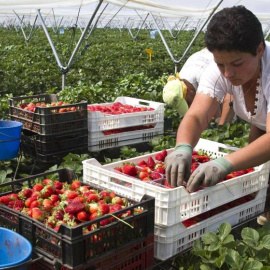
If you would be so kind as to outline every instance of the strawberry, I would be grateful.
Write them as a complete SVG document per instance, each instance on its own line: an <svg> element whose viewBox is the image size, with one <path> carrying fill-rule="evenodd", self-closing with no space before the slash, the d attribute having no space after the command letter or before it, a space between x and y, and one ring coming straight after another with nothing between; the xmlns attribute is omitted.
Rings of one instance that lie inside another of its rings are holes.
<svg viewBox="0 0 270 270"><path fill-rule="evenodd" d="M90 213L94 213L98 211L99 207L100 206L96 203L90 203L88 206L88 210Z"/></svg>
<svg viewBox="0 0 270 270"><path fill-rule="evenodd" d="M8 195L10 200L15 200L19 199L19 198L18 194L14 193L12 193Z"/></svg>
<svg viewBox="0 0 270 270"><path fill-rule="evenodd" d="M114 197L112 200L112 204L118 204L122 206L124 203L122 198L118 196Z"/></svg>
<svg viewBox="0 0 270 270"><path fill-rule="evenodd" d="M164 161L165 158L162 153L157 153L155 156L155 160L162 161Z"/></svg>
<svg viewBox="0 0 270 270"><path fill-rule="evenodd" d="M53 183L54 188L58 190L61 190L63 187L63 183L62 183L58 181L57 181Z"/></svg>
<svg viewBox="0 0 270 270"><path fill-rule="evenodd" d="M48 198L52 201L52 205L53 204L58 201L60 201L60 198L57 194L53 194Z"/></svg>
<svg viewBox="0 0 270 270"><path fill-rule="evenodd" d="M76 214L76 218L81 221L88 221L89 220L89 216L88 213L87 213L84 211L80 211Z"/></svg>
<svg viewBox="0 0 270 270"><path fill-rule="evenodd" d="M123 165L122 170L123 173L130 176L136 176L137 172L137 170L134 164L131 164L127 163Z"/></svg>
<svg viewBox="0 0 270 270"><path fill-rule="evenodd" d="M161 152L164 157L164 160L166 158L167 154L168 154L166 149L163 149L162 152Z"/></svg>
<svg viewBox="0 0 270 270"><path fill-rule="evenodd" d="M111 222L109 218L105 219L100 221L100 226L105 226L109 224Z"/></svg>
<svg viewBox="0 0 270 270"><path fill-rule="evenodd" d="M55 219L59 220L63 220L64 216L64 210L60 209L57 209L59 210L55 210L53 213L53 217L54 215Z"/></svg>
<svg viewBox="0 0 270 270"><path fill-rule="evenodd" d="M81 181L77 180L74 180L71 185L71 189L76 190L80 187L81 187L82 184Z"/></svg>
<svg viewBox="0 0 270 270"><path fill-rule="evenodd" d="M150 175L150 178L154 180L159 179L162 177L160 174L154 171L154 173L153 171Z"/></svg>
<svg viewBox="0 0 270 270"><path fill-rule="evenodd" d="M16 201L11 201L8 203L8 207L15 209L13 210L21 211L24 207L25 206L23 201L21 200L14 200Z"/></svg>
<svg viewBox="0 0 270 270"><path fill-rule="evenodd" d="M36 207L34 207L33 209L32 207L31 214L32 218L36 220L41 221L41 222L44 221L45 218L44 213L43 211Z"/></svg>
<svg viewBox="0 0 270 270"><path fill-rule="evenodd" d="M23 196L27 198L31 197L32 193L33 193L32 189L28 188L24 189L23 190Z"/></svg>
<svg viewBox="0 0 270 270"><path fill-rule="evenodd" d="M53 204L51 200L47 199L44 199L42 203L44 210L49 211L53 208Z"/></svg>
<svg viewBox="0 0 270 270"><path fill-rule="evenodd" d="M143 167L147 165L147 164L145 160L143 160L139 162L138 166Z"/></svg>
<svg viewBox="0 0 270 270"><path fill-rule="evenodd" d="M42 184L38 183L34 185L32 189L34 191L41 191L44 187Z"/></svg>
<svg viewBox="0 0 270 270"><path fill-rule="evenodd" d="M138 178L141 180L144 178L149 176L148 172L140 171L138 174Z"/></svg>
<svg viewBox="0 0 270 270"><path fill-rule="evenodd" d="M91 214L90 213L89 220L93 220L98 218L102 216L101 212L95 212Z"/></svg>
<svg viewBox="0 0 270 270"><path fill-rule="evenodd" d="M142 172L147 172L149 174L153 171L147 166L146 166L142 168L141 171Z"/></svg>
<svg viewBox="0 0 270 270"><path fill-rule="evenodd" d="M79 190L82 194L88 192L90 187L88 186L83 185L85 186L81 186L80 185Z"/></svg>
<svg viewBox="0 0 270 270"><path fill-rule="evenodd" d="M116 196L115 192L111 191L110 194L111 199L115 197Z"/></svg>
<svg viewBox="0 0 270 270"><path fill-rule="evenodd" d="M85 205L83 203L79 202L70 202L65 208L65 212L70 214L74 214L80 211L85 209Z"/></svg>
<svg viewBox="0 0 270 270"><path fill-rule="evenodd" d="M116 212L120 210L122 210L122 206L119 204L114 204L110 206L110 213L112 213Z"/></svg>
<svg viewBox="0 0 270 270"><path fill-rule="evenodd" d="M72 202L79 202L84 203L84 198L82 196L79 196L75 197L73 200L72 198Z"/></svg>
<svg viewBox="0 0 270 270"><path fill-rule="evenodd" d="M31 203L36 200L37 200L37 197L33 196L31 197L26 199L25 201L25 205L26 207L30 207Z"/></svg>
<svg viewBox="0 0 270 270"><path fill-rule="evenodd" d="M67 198L69 199L73 199L77 197L78 195L79 194L75 191L67 190L66 193Z"/></svg>
<svg viewBox="0 0 270 270"><path fill-rule="evenodd" d="M155 165L154 169L161 168L165 168L165 166L164 162L157 162Z"/></svg>
<svg viewBox="0 0 270 270"><path fill-rule="evenodd" d="M29 208L31 209L39 207L41 204L42 203L38 200L33 200L30 204Z"/></svg>
<svg viewBox="0 0 270 270"><path fill-rule="evenodd" d="M42 198L47 198L51 196L54 192L54 188L50 185L46 185L40 192Z"/></svg>
<svg viewBox="0 0 270 270"><path fill-rule="evenodd" d="M172 185L170 185L167 179L165 179L164 184L165 187L169 188L173 188Z"/></svg>
<svg viewBox="0 0 270 270"><path fill-rule="evenodd" d="M103 201L107 203L111 202L110 192L109 192L106 190L102 190L101 192L100 190L100 194L99 192L100 197Z"/></svg>
<svg viewBox="0 0 270 270"><path fill-rule="evenodd" d="M10 201L10 197L7 195L3 195L5 196L1 196L0 199L0 203L3 204L8 205L8 204Z"/></svg>
<svg viewBox="0 0 270 270"><path fill-rule="evenodd" d="M120 167L115 167L114 170L118 172L121 172L122 174L122 168Z"/></svg>
<svg viewBox="0 0 270 270"><path fill-rule="evenodd" d="M147 166L152 169L153 168L155 167L155 162L152 157L149 157L147 160Z"/></svg>
<svg viewBox="0 0 270 270"><path fill-rule="evenodd" d="M159 167L155 169L154 170L154 171L161 174L165 174L165 168L163 167Z"/></svg>
<svg viewBox="0 0 270 270"><path fill-rule="evenodd" d="M50 179L44 179L43 182L44 185L49 185L53 184L53 181Z"/></svg>
<svg viewBox="0 0 270 270"><path fill-rule="evenodd" d="M98 208L100 212L104 215L110 212L110 206L107 204L100 204Z"/></svg>
<svg viewBox="0 0 270 270"><path fill-rule="evenodd" d="M149 176L147 177L146 177L140 180L147 182L151 181L152 180Z"/></svg>
<svg viewBox="0 0 270 270"><path fill-rule="evenodd" d="M97 194L91 194L88 196L87 197L86 201L89 202L97 202L99 199L99 195Z"/></svg>

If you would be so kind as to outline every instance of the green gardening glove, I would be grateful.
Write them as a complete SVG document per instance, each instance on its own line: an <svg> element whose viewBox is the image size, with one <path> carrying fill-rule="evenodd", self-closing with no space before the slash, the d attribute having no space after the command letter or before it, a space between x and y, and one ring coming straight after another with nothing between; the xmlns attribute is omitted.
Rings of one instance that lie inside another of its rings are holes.
<svg viewBox="0 0 270 270"><path fill-rule="evenodd" d="M215 185L226 177L226 176L233 171L232 165L229 161L222 157L220 157L216 159L215 160L200 164L198 168L195 169L195 170L190 177L188 181L187 186L188 191L192 192L193 191L200 187L201 185L206 186L211 186Z"/></svg>

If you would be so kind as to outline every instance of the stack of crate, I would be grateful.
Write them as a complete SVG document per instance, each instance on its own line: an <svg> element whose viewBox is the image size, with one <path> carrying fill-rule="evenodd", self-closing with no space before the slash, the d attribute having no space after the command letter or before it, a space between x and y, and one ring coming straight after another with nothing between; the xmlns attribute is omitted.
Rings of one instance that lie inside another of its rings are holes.
<svg viewBox="0 0 270 270"><path fill-rule="evenodd" d="M87 126L87 102L82 102L74 104L66 104L66 105L59 103L55 94L43 94L39 95L27 96L10 98L9 103L10 119L16 121L23 123L21 142L22 149L25 154L41 162L56 162L69 153L87 153L87 141L88 137ZM27 107L31 102L38 105L30 110ZM51 105L44 106L44 104L49 104Z"/></svg>
<svg viewBox="0 0 270 270"><path fill-rule="evenodd" d="M191 247L194 241L200 238L204 234L211 231L215 232L221 223L228 222L233 226L258 215L264 211L269 174L270 162L266 163L254 168L254 171L219 183L214 186L202 189L196 192L190 193L183 186L174 188L170 188L164 184L165 178L146 182L133 177L128 176L115 170L123 165L123 162L128 162L132 164L138 164L150 157L154 158L156 153L150 154L117 162L102 166L97 160L91 159L83 161L83 176L84 182L115 190L120 194L124 195L132 199L139 200L145 194L155 197L155 257L161 260L165 260L173 256L178 253ZM227 149L226 145L214 142L208 140L200 139L195 150L202 150L213 158L215 158L226 155L221 149ZM169 154L173 149L167 150Z"/></svg>
<svg viewBox="0 0 270 270"><path fill-rule="evenodd" d="M150 141L156 136L164 134L164 103L155 102L146 100L127 97L119 97L112 103L104 103L88 105L88 150L92 152L110 148L117 147ZM108 112L108 109L112 108L112 106L121 103L121 109Z"/></svg>

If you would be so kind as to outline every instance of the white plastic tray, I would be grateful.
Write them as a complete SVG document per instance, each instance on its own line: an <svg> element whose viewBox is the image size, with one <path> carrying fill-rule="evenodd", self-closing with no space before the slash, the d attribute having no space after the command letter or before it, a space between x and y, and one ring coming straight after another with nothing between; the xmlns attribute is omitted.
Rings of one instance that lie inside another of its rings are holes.
<svg viewBox="0 0 270 270"><path fill-rule="evenodd" d="M102 131L133 126L152 124L164 121L164 103L162 103L140 99L133 98L129 97L119 97L113 102L121 102L122 104L126 104L138 107L150 107L155 109L151 111L145 111L132 113L128 113L116 115L105 115L98 111L94 112L88 111L88 131L91 132ZM101 104L88 104L91 105L110 105L113 103L103 103Z"/></svg>
<svg viewBox="0 0 270 270"><path fill-rule="evenodd" d="M83 161L83 180L87 183L93 183L104 188L110 189L131 199L139 201L145 193L146 194L155 197L155 222L156 224L169 226L190 218L246 195L262 189L268 186L269 170L270 163L268 162L256 167L254 172L227 180L216 185L196 192L190 193L183 187L179 187L170 189L150 184L136 179L113 171L114 168L121 166L123 162L138 163L142 160L146 160L149 156L154 157L156 153L150 154L102 166L96 159L91 159ZM203 139L200 139L195 149L205 151L214 158L226 155L220 150L228 148L226 145Z"/></svg>

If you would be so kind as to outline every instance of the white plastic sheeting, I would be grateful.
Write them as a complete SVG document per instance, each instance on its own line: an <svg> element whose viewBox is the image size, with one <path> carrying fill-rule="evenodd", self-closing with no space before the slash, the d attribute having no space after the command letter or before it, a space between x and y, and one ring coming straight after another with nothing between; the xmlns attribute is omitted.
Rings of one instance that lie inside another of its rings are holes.
<svg viewBox="0 0 270 270"><path fill-rule="evenodd" d="M110 11L114 14L118 7L125 7L126 16L133 14L134 16L134 10L146 11L155 13L159 13L160 16L194 16L201 17L202 15L207 16L211 12L218 2L217 0L141 0L105 0L104 4L109 3L115 6L115 10ZM0 0L0 14L12 14L14 10L19 14L29 14L33 13L35 9L43 9L44 12L49 12L54 8L56 15L77 15L76 7L83 7L82 13L86 12L86 15L90 10L92 4L97 2L97 0L29 0ZM236 5L244 5L258 16L260 20L266 20L270 19L270 0L224 0L220 7L221 8ZM124 15L123 11L121 15Z"/></svg>

